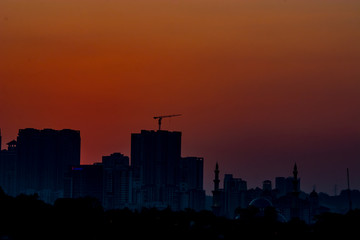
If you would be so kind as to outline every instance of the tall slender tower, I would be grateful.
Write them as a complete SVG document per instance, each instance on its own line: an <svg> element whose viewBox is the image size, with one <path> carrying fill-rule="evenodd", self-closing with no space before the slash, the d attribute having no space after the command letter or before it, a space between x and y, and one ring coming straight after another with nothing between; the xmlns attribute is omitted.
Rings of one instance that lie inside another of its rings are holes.
<svg viewBox="0 0 360 240"><path fill-rule="evenodd" d="M215 169L214 173L215 173L214 186L214 190L212 191L213 197L213 203L212 207L213 213L217 216L221 215L220 214L221 207L220 200L220 195L221 193L219 189L219 181L220 183L219 176L219 170L218 163L216 163Z"/></svg>
<svg viewBox="0 0 360 240"><path fill-rule="evenodd" d="M216 163L215 172L214 170L215 175L214 184L214 190L217 191L219 190L219 181L220 183L219 176L219 170L218 163Z"/></svg>
<svg viewBox="0 0 360 240"><path fill-rule="evenodd" d="M293 169L293 184L292 201L291 205L290 214L291 218L299 218L300 216L300 201L298 195L299 197L299 181L297 176L298 172L296 162Z"/></svg>
<svg viewBox="0 0 360 240"><path fill-rule="evenodd" d="M348 190L347 188L348 195L349 207L349 211L352 210L352 206L351 195L350 185L349 174L349 170L347 167L347 182Z"/></svg>
<svg viewBox="0 0 360 240"><path fill-rule="evenodd" d="M299 192L299 181L297 177L298 172L296 162L293 169L293 193L297 195Z"/></svg>

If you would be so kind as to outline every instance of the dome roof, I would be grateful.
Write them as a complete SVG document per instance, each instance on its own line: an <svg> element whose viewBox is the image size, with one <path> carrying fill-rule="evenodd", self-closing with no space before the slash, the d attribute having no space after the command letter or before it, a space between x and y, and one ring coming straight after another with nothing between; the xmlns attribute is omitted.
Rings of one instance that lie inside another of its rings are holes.
<svg viewBox="0 0 360 240"><path fill-rule="evenodd" d="M263 209L267 207L272 207L272 205L271 201L266 198L262 197L260 197L253 199L249 204L249 206L253 206L259 208L259 209Z"/></svg>

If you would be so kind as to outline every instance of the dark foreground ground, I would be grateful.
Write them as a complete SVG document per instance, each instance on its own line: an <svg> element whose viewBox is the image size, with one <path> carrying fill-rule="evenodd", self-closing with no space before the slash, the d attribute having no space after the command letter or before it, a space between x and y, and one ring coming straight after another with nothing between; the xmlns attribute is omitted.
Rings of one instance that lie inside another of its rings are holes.
<svg viewBox="0 0 360 240"><path fill-rule="evenodd" d="M356 209L344 214L327 213L317 217L315 224L309 225L296 219L288 222L278 222L271 212L262 217L256 216L256 209L244 209L244 218L233 220L214 216L211 212L207 211L196 212L191 210L176 212L169 210L144 209L140 211L131 211L127 209L112 210L104 211L101 205L95 200L90 198L74 199L59 199L52 205L46 204L33 196L21 195L15 198L1 194L0 199L0 239L85 239L105 239L218 239L311 239L342 238L340 239L359 237L360 233L360 210Z"/></svg>

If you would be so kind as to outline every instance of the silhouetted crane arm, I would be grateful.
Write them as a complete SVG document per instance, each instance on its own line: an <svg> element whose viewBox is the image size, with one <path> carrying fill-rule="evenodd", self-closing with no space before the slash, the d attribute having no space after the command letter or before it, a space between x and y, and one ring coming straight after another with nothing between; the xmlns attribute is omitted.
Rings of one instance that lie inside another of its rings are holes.
<svg viewBox="0 0 360 240"><path fill-rule="evenodd" d="M159 130L161 130L161 124L162 118L166 118L171 117L181 116L181 114L173 114L175 115L170 115L156 116L153 117L154 119L158 119Z"/></svg>

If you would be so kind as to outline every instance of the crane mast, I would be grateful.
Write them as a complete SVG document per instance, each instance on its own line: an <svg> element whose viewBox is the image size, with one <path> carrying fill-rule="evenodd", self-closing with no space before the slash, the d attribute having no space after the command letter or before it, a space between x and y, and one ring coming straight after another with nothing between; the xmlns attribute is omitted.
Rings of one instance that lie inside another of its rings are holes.
<svg viewBox="0 0 360 240"><path fill-rule="evenodd" d="M181 114L173 114L175 115L170 115L156 116L152 118L157 119L158 119L158 122L159 130L161 130L161 123L163 118L167 118L172 117L181 116Z"/></svg>

